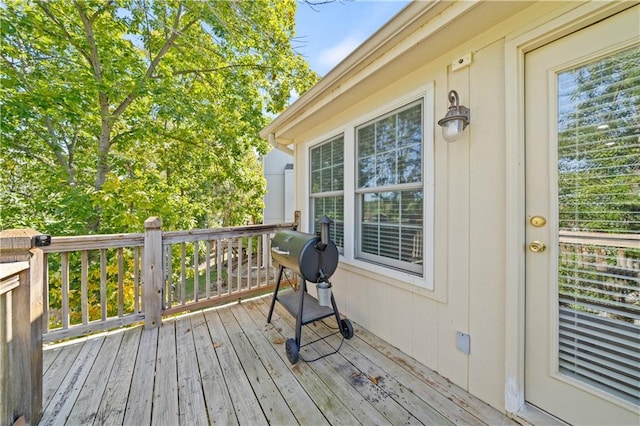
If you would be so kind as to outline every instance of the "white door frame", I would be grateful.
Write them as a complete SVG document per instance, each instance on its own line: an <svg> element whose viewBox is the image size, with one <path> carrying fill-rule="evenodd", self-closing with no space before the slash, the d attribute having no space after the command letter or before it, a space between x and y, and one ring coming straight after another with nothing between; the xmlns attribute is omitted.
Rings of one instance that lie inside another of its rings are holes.
<svg viewBox="0 0 640 426"><path fill-rule="evenodd" d="M506 213L506 257L505 280L506 284L505 313L505 410L509 413L517 415L526 412L524 385L525 323L525 223L524 116L525 101L524 96L525 79L524 74L524 58L526 53L578 30L584 28L620 11L633 6L637 2L605 2L591 1L585 4L569 2L566 6L559 10L560 15L553 19L541 18L508 37L505 42L505 73L508 77L505 82L505 91Z"/></svg>

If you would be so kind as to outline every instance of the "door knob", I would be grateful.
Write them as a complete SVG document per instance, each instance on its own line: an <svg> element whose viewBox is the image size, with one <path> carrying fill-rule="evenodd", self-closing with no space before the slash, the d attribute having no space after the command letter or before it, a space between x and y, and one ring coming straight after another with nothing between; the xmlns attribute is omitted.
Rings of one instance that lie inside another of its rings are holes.
<svg viewBox="0 0 640 426"><path fill-rule="evenodd" d="M542 242L538 241L534 241L529 244L529 250L532 252L537 253L541 253L545 251L546 249L546 245Z"/></svg>

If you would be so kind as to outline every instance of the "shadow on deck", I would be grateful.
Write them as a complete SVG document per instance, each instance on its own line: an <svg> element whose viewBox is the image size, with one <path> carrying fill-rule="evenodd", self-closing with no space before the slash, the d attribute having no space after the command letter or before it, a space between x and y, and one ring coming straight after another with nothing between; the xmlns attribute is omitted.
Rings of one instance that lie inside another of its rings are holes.
<svg viewBox="0 0 640 426"><path fill-rule="evenodd" d="M138 326L46 347L44 354L44 413L40 424L75 424L176 425L216 424L264 425L383 424L455 424L478 425L516 424L513 421L354 323L355 337L342 341L340 333L303 347L300 353L302 358L312 359L340 348L339 352L314 362L288 363L283 342L294 335L295 320L278 305L271 324L265 324L271 298L264 297L217 309L200 311L165 320L162 328L146 330ZM303 327L302 344L335 333L335 320L329 319Z"/></svg>

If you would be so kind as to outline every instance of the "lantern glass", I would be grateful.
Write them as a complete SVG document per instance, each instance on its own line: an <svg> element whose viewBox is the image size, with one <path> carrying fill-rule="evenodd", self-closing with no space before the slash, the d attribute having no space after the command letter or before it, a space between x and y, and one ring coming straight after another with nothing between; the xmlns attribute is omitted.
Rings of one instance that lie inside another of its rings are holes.
<svg viewBox="0 0 640 426"><path fill-rule="evenodd" d="M442 129L442 134L444 139L448 142L453 142L459 139L462 134L464 130L464 121L461 119L454 119L450 120L443 124Z"/></svg>

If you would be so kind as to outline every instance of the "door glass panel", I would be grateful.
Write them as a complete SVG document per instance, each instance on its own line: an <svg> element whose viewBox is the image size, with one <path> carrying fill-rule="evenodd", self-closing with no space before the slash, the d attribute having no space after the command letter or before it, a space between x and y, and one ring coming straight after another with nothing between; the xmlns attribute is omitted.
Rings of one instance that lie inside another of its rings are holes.
<svg viewBox="0 0 640 426"><path fill-rule="evenodd" d="M558 263L559 341L558 365L561 373L640 406L640 47L635 47L622 52L558 74L558 108L557 112L558 150L559 254Z"/></svg>

